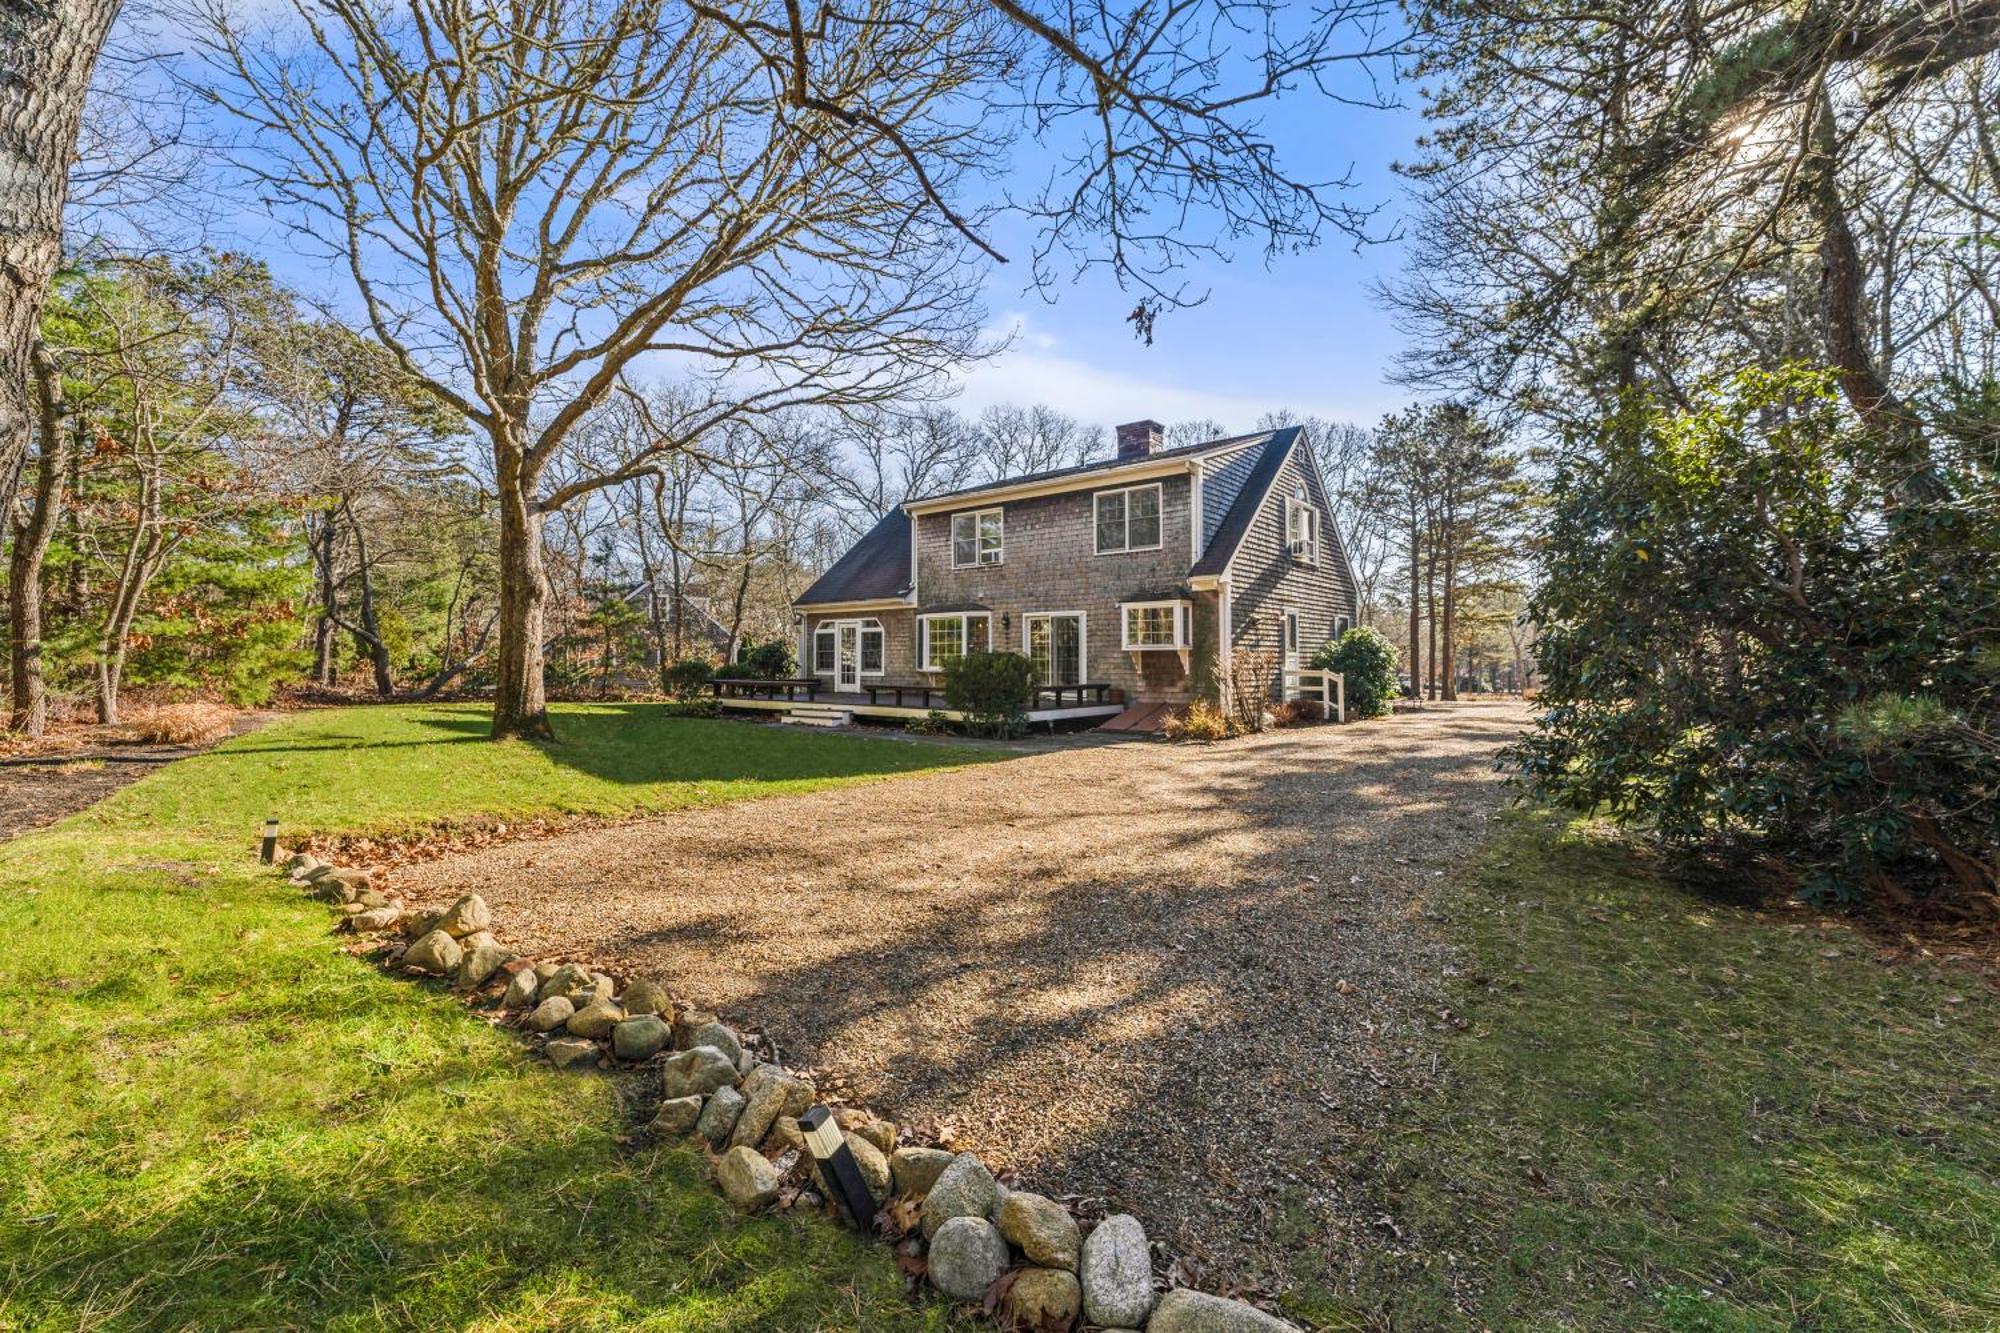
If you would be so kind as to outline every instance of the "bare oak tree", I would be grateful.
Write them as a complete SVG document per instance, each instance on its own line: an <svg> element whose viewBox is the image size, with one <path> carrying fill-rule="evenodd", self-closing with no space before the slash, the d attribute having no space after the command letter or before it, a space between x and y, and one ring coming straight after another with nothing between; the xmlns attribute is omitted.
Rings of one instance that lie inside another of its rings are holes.
<svg viewBox="0 0 2000 1333"><path fill-rule="evenodd" d="M998 206L986 184L1029 133L1073 154L1028 210L1047 222L1040 262L1061 249L1140 285L1143 331L1161 306L1193 298L1165 281L1186 254L1253 233L1274 253L1366 219L1335 201L1336 184L1291 177L1258 129L1260 105L1288 91L1335 92L1385 50L1386 0L1344 0L1319 8L1217 0L1129 12L1111 4L1048 8L1006 0L869 0L850 8L726 0L509 0L500 4L296 2L297 42L246 33L218 6L202 18L217 100L257 131L246 165L276 209L350 274L377 338L487 440L500 512L502 593L494 735L549 736L539 650L548 584L539 537L547 514L599 487L624 484L713 431L789 407L889 402L978 352L975 260L1000 257L984 230ZM577 427L627 379L659 364L710 388L708 403L606 470L545 490L543 479ZM1363 77L1347 94L1373 96Z"/></svg>

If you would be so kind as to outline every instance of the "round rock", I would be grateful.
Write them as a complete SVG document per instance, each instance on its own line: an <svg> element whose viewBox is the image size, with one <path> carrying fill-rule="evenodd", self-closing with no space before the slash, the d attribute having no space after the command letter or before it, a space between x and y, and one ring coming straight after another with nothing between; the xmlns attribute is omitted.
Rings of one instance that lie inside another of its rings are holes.
<svg viewBox="0 0 2000 1333"><path fill-rule="evenodd" d="M613 1053L621 1060L640 1061L649 1059L665 1047L671 1035L669 1026L655 1014L643 1014L618 1023L612 1030Z"/></svg>
<svg viewBox="0 0 2000 1333"><path fill-rule="evenodd" d="M686 1136L694 1130L703 1109L703 1100L699 1095L668 1100L662 1103L652 1125L653 1132L661 1137L678 1139Z"/></svg>
<svg viewBox="0 0 2000 1333"><path fill-rule="evenodd" d="M491 912L483 898L476 893L463 895L452 904L437 921L436 927L457 938L489 930L492 923Z"/></svg>
<svg viewBox="0 0 2000 1333"><path fill-rule="evenodd" d="M721 1148L730 1136L744 1107L746 1099L733 1087L725 1085L716 1089L708 1098L696 1126L696 1133L714 1147Z"/></svg>
<svg viewBox="0 0 2000 1333"><path fill-rule="evenodd" d="M1020 1249L1030 1262L1043 1267L1074 1271L1077 1267L1081 1238L1078 1226L1067 1210L1045 1196L1023 1191L1013 1191L1000 1206L997 1223L1002 1236Z"/></svg>
<svg viewBox="0 0 2000 1333"><path fill-rule="evenodd" d="M570 1032L583 1037L595 1039L608 1037L624 1017L623 1011L608 1000L598 999L577 1010L568 1021L567 1027Z"/></svg>
<svg viewBox="0 0 2000 1333"><path fill-rule="evenodd" d="M628 1013L633 1015L668 1014L671 1009L671 1001L664 986L650 979L641 978L633 981L627 987L621 1002Z"/></svg>
<svg viewBox="0 0 2000 1333"><path fill-rule="evenodd" d="M1080 1286L1074 1274L1064 1269L1028 1268L1018 1274L1009 1290L1008 1303L1018 1325L1031 1329L1071 1328L1080 1310Z"/></svg>
<svg viewBox="0 0 2000 1333"><path fill-rule="evenodd" d="M1150 1333L1296 1333L1291 1324L1244 1303L1186 1289L1175 1289L1161 1298L1146 1327Z"/></svg>
<svg viewBox="0 0 2000 1333"><path fill-rule="evenodd" d="M502 1006L515 1009L529 1007L535 1002L539 987L539 980L533 968L524 968L512 977L502 999Z"/></svg>
<svg viewBox="0 0 2000 1333"><path fill-rule="evenodd" d="M552 997L544 1000L531 1012L526 1021L530 1030L541 1033L551 1032L564 1026L574 1013L574 1007L568 999L563 997Z"/></svg>
<svg viewBox="0 0 2000 1333"><path fill-rule="evenodd" d="M928 1256L928 1276L941 1292L959 1301L980 1301L990 1285L1006 1270L1009 1260L1007 1244L996 1228L982 1217L956 1216L944 1222L931 1240Z"/></svg>
<svg viewBox="0 0 2000 1333"><path fill-rule="evenodd" d="M568 1071L579 1071L597 1068L601 1060L601 1051L594 1041L566 1037L550 1040L545 1049L549 1059L556 1068Z"/></svg>
<svg viewBox="0 0 2000 1333"><path fill-rule="evenodd" d="M735 1033L721 1022L712 1021L700 1025L690 1030L684 1043L675 1043L689 1048L707 1045L722 1051L734 1064L741 1061L743 1049Z"/></svg>
<svg viewBox="0 0 2000 1333"><path fill-rule="evenodd" d="M921 1215L922 1229L926 1237L935 1237L946 1222L959 1217L988 1218L1000 1203L1000 1188L991 1173L974 1154L958 1154L942 1172L925 1197Z"/></svg>
<svg viewBox="0 0 2000 1333"><path fill-rule="evenodd" d="M590 971L577 964L570 963L557 966L542 982L541 993L545 998L569 998L578 993L592 991L593 985Z"/></svg>
<svg viewBox="0 0 2000 1333"><path fill-rule="evenodd" d="M921 1198L927 1195L945 1169L955 1160L954 1154L940 1149L917 1147L904 1147L895 1149L890 1158L895 1192Z"/></svg>
<svg viewBox="0 0 2000 1333"><path fill-rule="evenodd" d="M753 1148L738 1145L716 1161L715 1171L717 1182L724 1194L734 1206L743 1211L753 1211L767 1206L776 1199L779 1189L779 1176L772 1164Z"/></svg>
<svg viewBox="0 0 2000 1333"><path fill-rule="evenodd" d="M1150 1254L1146 1234L1137 1219L1126 1213L1108 1217L1083 1240L1080 1251L1080 1273L1084 1311L1090 1322L1109 1327L1140 1328L1154 1304Z"/></svg>
<svg viewBox="0 0 2000 1333"><path fill-rule="evenodd" d="M663 1067L662 1080L663 1093L667 1099L714 1092L723 1087L734 1085L737 1077L735 1067L723 1054L712 1047L697 1047L691 1050L678 1053L668 1059Z"/></svg>
<svg viewBox="0 0 2000 1333"><path fill-rule="evenodd" d="M463 951L457 940L442 930L434 929L414 942L403 956L403 965L417 968L435 975L446 975L455 971L463 955Z"/></svg>

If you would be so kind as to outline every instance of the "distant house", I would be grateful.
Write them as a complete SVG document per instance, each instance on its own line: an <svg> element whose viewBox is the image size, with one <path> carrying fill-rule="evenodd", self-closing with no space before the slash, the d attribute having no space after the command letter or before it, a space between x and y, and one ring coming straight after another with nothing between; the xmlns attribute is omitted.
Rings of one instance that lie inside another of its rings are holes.
<svg viewBox="0 0 2000 1333"><path fill-rule="evenodd" d="M1353 571L1329 520L1328 496L1303 429L1295 426L1167 450L1159 422L1142 421L1118 427L1115 459L910 500L886 516L793 603L803 670L829 693L894 697L888 686L938 686L945 663L960 653L991 648L1023 652L1035 662L1045 687L1104 687L1050 695L1045 704L1181 703L1227 690L1232 668L1250 650L1268 651L1275 664L1267 688L1276 693L1284 668L1304 665L1318 647L1354 622L1356 599Z"/></svg>

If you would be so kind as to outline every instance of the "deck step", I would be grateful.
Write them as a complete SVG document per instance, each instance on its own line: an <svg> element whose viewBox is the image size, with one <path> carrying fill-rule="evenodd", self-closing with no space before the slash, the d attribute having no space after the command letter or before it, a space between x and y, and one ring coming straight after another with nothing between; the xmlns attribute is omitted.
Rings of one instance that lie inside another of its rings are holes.
<svg viewBox="0 0 2000 1333"><path fill-rule="evenodd" d="M1163 729L1166 719L1178 711L1178 706L1172 703L1160 702L1141 702L1108 719L1096 728L1101 731L1158 732Z"/></svg>
<svg viewBox="0 0 2000 1333"><path fill-rule="evenodd" d="M850 710L838 706L818 704L800 704L792 707L783 714L782 721L790 724L825 727L838 727L850 725L854 719Z"/></svg>

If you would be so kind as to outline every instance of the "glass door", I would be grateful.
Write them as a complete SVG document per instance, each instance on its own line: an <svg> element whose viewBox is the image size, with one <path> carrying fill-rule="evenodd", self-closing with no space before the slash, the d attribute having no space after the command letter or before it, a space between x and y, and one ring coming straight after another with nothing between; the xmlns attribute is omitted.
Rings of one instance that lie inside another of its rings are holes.
<svg viewBox="0 0 2000 1333"><path fill-rule="evenodd" d="M1073 613L1030 615L1025 620L1028 655L1036 666L1040 683L1044 685L1075 685L1083 682L1084 636L1082 615Z"/></svg>
<svg viewBox="0 0 2000 1333"><path fill-rule="evenodd" d="M839 630L839 646L836 688L842 690L854 690L858 688L859 676L859 626L844 623Z"/></svg>

